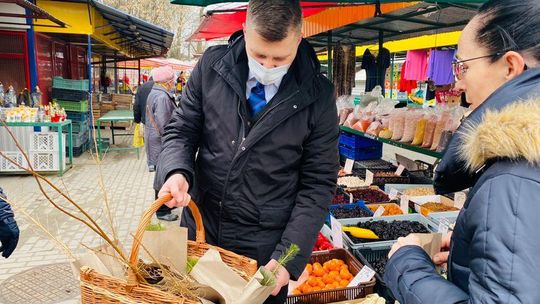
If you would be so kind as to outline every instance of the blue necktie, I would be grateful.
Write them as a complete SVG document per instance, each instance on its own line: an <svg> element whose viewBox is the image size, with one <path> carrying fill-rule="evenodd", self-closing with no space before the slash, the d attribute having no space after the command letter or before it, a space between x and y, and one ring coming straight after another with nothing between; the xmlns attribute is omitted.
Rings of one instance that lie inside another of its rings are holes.
<svg viewBox="0 0 540 304"><path fill-rule="evenodd" d="M264 85L258 82L257 82L255 86L251 89L251 93L249 98L248 100L251 112L252 117L256 116L266 105L265 94Z"/></svg>

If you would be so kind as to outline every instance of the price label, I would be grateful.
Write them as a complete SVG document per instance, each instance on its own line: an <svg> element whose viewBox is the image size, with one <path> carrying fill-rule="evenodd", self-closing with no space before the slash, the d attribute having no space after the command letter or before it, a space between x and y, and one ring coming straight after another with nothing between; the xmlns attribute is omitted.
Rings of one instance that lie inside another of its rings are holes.
<svg viewBox="0 0 540 304"><path fill-rule="evenodd" d="M372 185L374 179L374 175L371 171L366 169L366 178L365 182L367 186Z"/></svg>
<svg viewBox="0 0 540 304"><path fill-rule="evenodd" d="M354 164L354 160L350 159L346 159L345 165L344 168L344 172L347 174L351 174L353 169Z"/></svg>
<svg viewBox="0 0 540 304"><path fill-rule="evenodd" d="M395 175L400 176L402 175L405 169L405 166L401 165L399 165L395 173Z"/></svg>
<svg viewBox="0 0 540 304"><path fill-rule="evenodd" d="M362 283L366 283L370 281L374 277L375 273L376 272L367 266L364 266L361 270L351 281L348 286L349 287L355 287Z"/></svg>
<svg viewBox="0 0 540 304"><path fill-rule="evenodd" d="M331 231L332 241L333 245L337 248L343 248L343 238L341 222L340 224L332 215L330 218L331 223L331 227L332 233Z"/></svg>
<svg viewBox="0 0 540 304"><path fill-rule="evenodd" d="M405 195L402 195L401 198L400 203L400 207L405 215L409 213L409 197Z"/></svg>
<svg viewBox="0 0 540 304"><path fill-rule="evenodd" d="M461 209L464 205L466 201L467 197L467 195L463 192L458 192L454 194L454 206Z"/></svg>
<svg viewBox="0 0 540 304"><path fill-rule="evenodd" d="M373 216L374 218L377 217L381 217L383 214L385 210L386 209L382 206L379 206L377 210L375 211Z"/></svg>
<svg viewBox="0 0 540 304"><path fill-rule="evenodd" d="M390 200L394 200L397 199L398 193L399 193L397 189L393 188L391 188L389 195Z"/></svg>
<svg viewBox="0 0 540 304"><path fill-rule="evenodd" d="M350 204L354 203L354 198L352 194L349 194L349 202Z"/></svg>
<svg viewBox="0 0 540 304"><path fill-rule="evenodd" d="M450 223L447 219L443 218L440 221L438 228L438 232L444 235L448 233L450 227Z"/></svg>

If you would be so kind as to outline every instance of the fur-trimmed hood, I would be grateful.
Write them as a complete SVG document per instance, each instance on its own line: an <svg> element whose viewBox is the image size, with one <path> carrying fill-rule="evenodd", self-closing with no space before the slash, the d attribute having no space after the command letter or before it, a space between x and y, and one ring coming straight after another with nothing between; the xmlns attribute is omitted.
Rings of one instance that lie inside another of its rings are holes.
<svg viewBox="0 0 540 304"><path fill-rule="evenodd" d="M473 172L479 169L488 161L494 159L526 160L529 164L540 165L540 97L526 101L513 103L498 111L489 111L484 114L484 117L478 125L469 124L462 133L463 143L460 150L460 158L465 161L469 170Z"/></svg>

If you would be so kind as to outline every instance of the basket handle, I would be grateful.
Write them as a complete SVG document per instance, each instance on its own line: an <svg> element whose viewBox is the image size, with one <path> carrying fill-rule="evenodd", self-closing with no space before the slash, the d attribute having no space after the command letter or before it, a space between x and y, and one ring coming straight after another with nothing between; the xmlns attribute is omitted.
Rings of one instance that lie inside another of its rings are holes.
<svg viewBox="0 0 540 304"><path fill-rule="evenodd" d="M154 213L164 204L172 199L172 194L168 194L163 197L157 199L143 215L140 221L134 237L133 243L129 259L130 264L133 268L137 268L138 256L142 239L148 225ZM196 228L196 243L205 243L205 232L201 214L195 202L192 199L187 206L192 213L195 220ZM134 286L137 285L138 280L132 269L129 269L128 280L128 285Z"/></svg>

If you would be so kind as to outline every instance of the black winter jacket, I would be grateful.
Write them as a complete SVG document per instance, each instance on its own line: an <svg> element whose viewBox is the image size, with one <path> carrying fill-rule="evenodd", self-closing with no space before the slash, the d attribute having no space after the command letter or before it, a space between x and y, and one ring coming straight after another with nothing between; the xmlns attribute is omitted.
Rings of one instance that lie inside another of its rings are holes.
<svg viewBox="0 0 540 304"><path fill-rule="evenodd" d="M158 164L155 188L158 189L173 172L183 172L190 182L192 194L202 212L208 242L257 260L262 266L272 258L276 259L293 243L301 246L300 254L286 266L293 279L297 278L305 267L335 190L339 164L337 146L339 131L333 86L320 72L320 65L311 46L304 39L300 44L297 56L276 94L256 120L252 120L247 113L246 88L248 69L244 38L241 36L228 46L209 47L196 66L183 93L182 101L165 130L163 148ZM194 239L193 220L189 211L183 213L182 224L190 227L190 238Z"/></svg>
<svg viewBox="0 0 540 304"><path fill-rule="evenodd" d="M154 81L151 80L146 82L138 88L135 96L134 109L133 107L134 115L134 123L144 123L146 120L146 106L148 97L154 85Z"/></svg>

